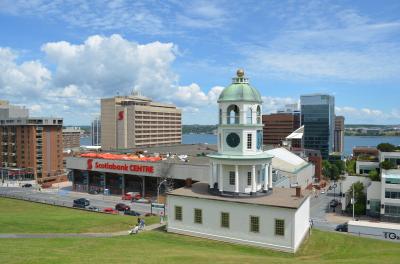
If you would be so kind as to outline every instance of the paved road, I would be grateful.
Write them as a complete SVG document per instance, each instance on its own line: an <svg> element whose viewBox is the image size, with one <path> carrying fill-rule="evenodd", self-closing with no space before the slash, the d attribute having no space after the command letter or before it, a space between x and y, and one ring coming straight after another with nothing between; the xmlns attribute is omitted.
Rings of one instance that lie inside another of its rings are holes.
<svg viewBox="0 0 400 264"><path fill-rule="evenodd" d="M313 222L313 227L319 229L333 231L337 225L337 223L332 223L328 222L326 218L326 214L330 212L329 209L329 204L332 199L334 199L334 194L333 190L329 191L328 191L324 194L319 194L317 198L313 196L311 197L310 206L310 215L311 219ZM336 195L338 194L337 189L336 188ZM336 196L336 199L340 198ZM326 189L328 188L327 186Z"/></svg>
<svg viewBox="0 0 400 264"><path fill-rule="evenodd" d="M69 191L68 188L57 190L59 189L43 189L40 191L35 188L9 187L0 187L0 194L7 195L11 195L19 198L42 202L59 205L68 206L72 207L74 199L81 198L87 198L90 202L90 206L94 206L103 209L109 207L114 208L116 203L124 203L130 206L132 211L133 210L137 211L141 213L148 213L151 211L150 204L134 203L129 202L131 201L123 201L120 197L116 196L93 195L91 194L75 192Z"/></svg>

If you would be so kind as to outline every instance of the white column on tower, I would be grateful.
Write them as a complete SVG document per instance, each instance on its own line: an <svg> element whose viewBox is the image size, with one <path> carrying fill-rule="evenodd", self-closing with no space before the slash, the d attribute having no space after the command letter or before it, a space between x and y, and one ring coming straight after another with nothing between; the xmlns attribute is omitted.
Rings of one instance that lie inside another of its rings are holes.
<svg viewBox="0 0 400 264"><path fill-rule="evenodd" d="M272 187L272 177L273 179L272 174L272 163L269 163L268 169L269 167L268 178L268 188L272 189L273 185Z"/></svg>
<svg viewBox="0 0 400 264"><path fill-rule="evenodd" d="M223 192L223 168L222 164L219 164L219 174L218 187L220 192Z"/></svg>
<svg viewBox="0 0 400 264"><path fill-rule="evenodd" d="M268 180L269 170L269 164L265 164L264 167L264 181L263 179L264 185L264 191L268 191L268 182L269 178Z"/></svg>
<svg viewBox="0 0 400 264"><path fill-rule="evenodd" d="M239 191L239 170L238 165L235 165L235 193L238 193Z"/></svg>
<svg viewBox="0 0 400 264"><path fill-rule="evenodd" d="M252 166L251 179L252 184L251 188L251 192L255 193L257 191L256 186L256 177L255 179L256 170L255 165Z"/></svg>

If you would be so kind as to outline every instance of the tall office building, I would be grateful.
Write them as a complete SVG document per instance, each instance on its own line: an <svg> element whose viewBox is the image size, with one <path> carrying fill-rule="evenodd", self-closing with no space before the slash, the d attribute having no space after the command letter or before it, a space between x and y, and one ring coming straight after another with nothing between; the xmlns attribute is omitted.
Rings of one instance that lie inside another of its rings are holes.
<svg viewBox="0 0 400 264"><path fill-rule="evenodd" d="M326 94L313 94L309 95L302 95L300 99L301 103L301 122L304 127L304 148L309 149L319 150L323 159L327 159L329 155L334 149L334 134L335 124L334 101L334 97Z"/></svg>
<svg viewBox="0 0 400 264"><path fill-rule="evenodd" d="M282 141L289 135L293 132L300 127L300 114L297 110L297 112L283 112L270 114L262 116L263 130L263 145L282 145Z"/></svg>
<svg viewBox="0 0 400 264"><path fill-rule="evenodd" d="M92 142L92 146L101 146L101 122L100 118L97 117L92 121L91 126L91 132Z"/></svg>
<svg viewBox="0 0 400 264"><path fill-rule="evenodd" d="M103 150L132 148L134 147L163 145L180 144L182 139L181 109L177 109L175 105L155 102L148 98L138 95L132 95L128 96L118 96L111 98L106 98L101 100L101 145Z"/></svg>
<svg viewBox="0 0 400 264"><path fill-rule="evenodd" d="M344 120L345 120L344 116L336 116L335 119L334 141L334 152L343 153L344 147Z"/></svg>
<svg viewBox="0 0 400 264"><path fill-rule="evenodd" d="M23 173L29 172L39 183L54 180L63 173L63 155L62 128L63 120L60 118L40 118L28 117L28 112L23 109L16 109L16 106L12 106L8 109L9 113L14 112L14 114L1 116L0 123L0 133L1 137L0 152L0 162L2 169L10 174L16 171ZM18 111L19 115L15 115Z"/></svg>

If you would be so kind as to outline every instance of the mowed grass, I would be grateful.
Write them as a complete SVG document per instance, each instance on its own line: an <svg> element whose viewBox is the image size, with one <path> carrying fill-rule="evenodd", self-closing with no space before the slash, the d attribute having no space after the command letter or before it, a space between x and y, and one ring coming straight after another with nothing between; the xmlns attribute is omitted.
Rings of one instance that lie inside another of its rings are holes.
<svg viewBox="0 0 400 264"><path fill-rule="evenodd" d="M356 237L343 234L330 233L314 230L312 236L296 254L283 253L259 248L231 244L190 237L171 234L161 231L144 232L137 235L107 238L69 238L47 239L0 239L0 263L145 263L175 263L188 263L192 264L201 263L283 263L287 264L296 263L344 263L348 264L355 263L399 263L400 255L400 244Z"/></svg>
<svg viewBox="0 0 400 264"><path fill-rule="evenodd" d="M120 231L129 229L137 223L137 218L132 216L112 215L59 207L18 200L4 198L0 198L0 233L91 233L89 232L98 233ZM151 224L160 220L155 217L146 218L146 224Z"/></svg>

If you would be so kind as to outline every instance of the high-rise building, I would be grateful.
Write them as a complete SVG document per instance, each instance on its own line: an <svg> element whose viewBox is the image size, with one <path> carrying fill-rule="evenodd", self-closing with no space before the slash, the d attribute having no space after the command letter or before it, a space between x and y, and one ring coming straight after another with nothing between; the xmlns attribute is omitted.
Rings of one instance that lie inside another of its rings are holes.
<svg viewBox="0 0 400 264"><path fill-rule="evenodd" d="M92 142L92 146L101 146L101 121L98 117L94 119L91 124L91 132Z"/></svg>
<svg viewBox="0 0 400 264"><path fill-rule="evenodd" d="M60 118L40 118L28 117L27 112L23 107L19 109L15 106L11 106L7 111L12 115L4 114L0 120L0 133L1 137L0 152L0 163L3 171L10 174L16 171L25 173L27 171L40 183L53 180L62 175L63 171L63 153L62 130L63 120Z"/></svg>
<svg viewBox="0 0 400 264"><path fill-rule="evenodd" d="M67 127L62 130L63 138L63 148L66 149L72 149L79 148L80 146L80 139L82 130L78 127Z"/></svg>
<svg viewBox="0 0 400 264"><path fill-rule="evenodd" d="M9 104L9 101L4 100L0 100L0 119L19 118L25 118L29 116L29 111L27 108Z"/></svg>
<svg viewBox="0 0 400 264"><path fill-rule="evenodd" d="M309 149L319 150L323 159L327 159L329 155L334 149L334 134L335 124L334 101L334 97L326 94L313 94L309 95L301 95L301 122L304 127L304 148Z"/></svg>
<svg viewBox="0 0 400 264"><path fill-rule="evenodd" d="M335 119L334 141L334 152L343 153L344 143L344 120L345 120L344 116L336 116Z"/></svg>
<svg viewBox="0 0 400 264"><path fill-rule="evenodd" d="M181 109L177 109L175 105L155 102L148 98L138 95L131 95L129 96L118 96L111 98L106 98L101 100L101 145L103 150L133 148L133 147L148 146L163 145L180 144L182 139Z"/></svg>
<svg viewBox="0 0 400 264"><path fill-rule="evenodd" d="M281 112L279 113L275 113L262 116L263 128L263 145L282 145L282 141L289 135L293 132L300 127L300 112Z"/></svg>

